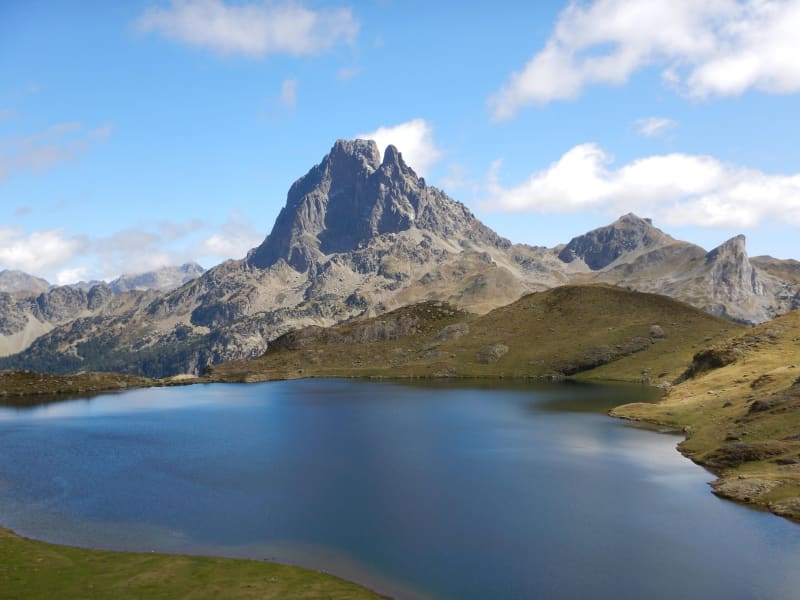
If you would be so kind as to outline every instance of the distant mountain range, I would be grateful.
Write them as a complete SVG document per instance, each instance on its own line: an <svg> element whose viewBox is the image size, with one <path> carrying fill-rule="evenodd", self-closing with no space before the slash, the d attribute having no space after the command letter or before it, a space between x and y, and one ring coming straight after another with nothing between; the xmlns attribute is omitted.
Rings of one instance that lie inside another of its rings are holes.
<svg viewBox="0 0 800 600"><path fill-rule="evenodd" d="M109 283L101 281L81 282L64 286L53 286L43 279L19 271L9 270L0 271L0 357L24 350L36 339L58 326L80 318L99 314L112 313L129 308L131 304L154 298L151 294L133 294L121 297L129 292L170 291L201 275L205 271L199 264L191 262L180 266L169 266L145 273L123 275Z"/></svg>
<svg viewBox="0 0 800 600"><path fill-rule="evenodd" d="M554 249L510 243L480 222L466 207L416 175L393 145L381 157L375 142L339 140L317 166L293 184L270 235L244 259L228 261L170 291L140 290L149 285L128 279L117 286L96 286L86 290L56 288L28 299L23 311L16 296L0 293L0 350L23 351L0 360L0 366L59 372L82 370L113 370L155 376L201 372L206 365L263 354L270 341L287 332L308 325L328 326L362 316L373 316L424 300L443 300L463 310L484 313L531 293L570 283L599 282L668 295L719 316L747 324L761 323L800 305L800 263L764 257L750 260L741 235L710 251L666 235L648 220L629 213L611 224L579 236Z"/></svg>

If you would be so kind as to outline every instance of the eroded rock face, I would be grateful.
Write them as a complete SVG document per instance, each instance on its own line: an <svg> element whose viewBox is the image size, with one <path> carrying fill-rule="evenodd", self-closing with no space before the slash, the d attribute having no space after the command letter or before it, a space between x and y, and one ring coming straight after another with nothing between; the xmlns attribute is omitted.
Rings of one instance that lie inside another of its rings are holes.
<svg viewBox="0 0 800 600"><path fill-rule="evenodd" d="M572 239L559 253L559 258L564 262L569 263L577 259L582 259L591 270L595 271L605 268L625 254L639 250L653 248L664 245L674 240L669 236L653 226L651 219L644 219L630 213L621 217L609 226L599 228Z"/></svg>
<svg viewBox="0 0 800 600"><path fill-rule="evenodd" d="M752 295L759 296L764 296L766 292L765 278L759 272L750 262L745 247L745 235L738 235L706 254L706 263L709 267L709 278L713 287L712 292L713 297L725 302L739 302L748 300Z"/></svg>
<svg viewBox="0 0 800 600"><path fill-rule="evenodd" d="M722 317L749 324L758 324L792 309L800 284L797 280L784 281L754 265L747 256L744 235L737 236L708 252L694 245L676 240L657 229L646 219L626 214L613 224L575 238L559 252L559 258L570 263L585 263L590 270L589 280L623 286L645 292L665 294ZM761 261L776 273L792 273L791 266L775 259Z"/></svg>
<svg viewBox="0 0 800 600"><path fill-rule="evenodd" d="M363 248L376 238L386 234L396 234L414 228L430 231L445 238L466 238L506 248L512 245L481 224L464 205L449 198L441 191L428 186L404 161L400 152L393 146L387 146L382 162L375 142L362 140L339 140L327 156L291 187L286 204L269 235L262 244L248 255L247 263L260 268L268 268L282 259L299 272L304 272L324 262L329 255L354 252Z"/></svg>

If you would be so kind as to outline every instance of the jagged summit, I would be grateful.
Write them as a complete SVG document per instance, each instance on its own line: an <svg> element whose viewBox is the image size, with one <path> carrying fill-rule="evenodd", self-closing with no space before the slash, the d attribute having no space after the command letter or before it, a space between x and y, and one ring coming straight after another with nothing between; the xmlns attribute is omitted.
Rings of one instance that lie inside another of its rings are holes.
<svg viewBox="0 0 800 600"><path fill-rule="evenodd" d="M247 260L250 265L261 268L270 267L282 259L299 272L306 272L313 264L319 264L328 254L350 252L378 236L389 233L397 233L416 227L446 236L460 233L464 235L482 228L470 211L435 188L430 187L406 164L397 148L391 145L386 148L382 162L376 142L369 140L338 140L328 154L304 176L295 182L289 190L286 205L281 211L271 232L262 244L248 255Z"/></svg>
<svg viewBox="0 0 800 600"><path fill-rule="evenodd" d="M746 239L744 235L740 234L728 240L706 254L706 263L710 269L710 280L713 287L713 296L729 303L741 303L749 300L751 295L764 296L767 281L751 263L746 250Z"/></svg>
<svg viewBox="0 0 800 600"><path fill-rule="evenodd" d="M722 243L717 247L707 253L706 262L712 262L724 258L741 258L748 259L746 248L746 238L744 234L739 234Z"/></svg>
<svg viewBox="0 0 800 600"><path fill-rule="evenodd" d="M638 250L652 248L675 241L671 237L652 225L652 220L648 218L641 218L631 212L622 216L610 225L593 230L583 235L574 238L559 252L559 258L564 262L568 263L581 258L592 271L603 269L624 254Z"/></svg>

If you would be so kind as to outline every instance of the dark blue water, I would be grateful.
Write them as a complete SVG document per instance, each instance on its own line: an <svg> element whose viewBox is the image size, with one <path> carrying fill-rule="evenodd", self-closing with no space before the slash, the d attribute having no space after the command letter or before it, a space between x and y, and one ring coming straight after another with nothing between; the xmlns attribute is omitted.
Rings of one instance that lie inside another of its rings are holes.
<svg viewBox="0 0 800 600"><path fill-rule="evenodd" d="M611 405L640 399L649 392L641 387L560 385L540 386L421 386L343 381L313 380L244 385L215 385L143 390L28 408L0 408L0 524L39 539L96 547L205 553L273 559L324 569L400 597L468 598L796 598L800 592L800 526L715 498L706 484L712 477L673 450L679 438L631 427L602 414Z"/></svg>

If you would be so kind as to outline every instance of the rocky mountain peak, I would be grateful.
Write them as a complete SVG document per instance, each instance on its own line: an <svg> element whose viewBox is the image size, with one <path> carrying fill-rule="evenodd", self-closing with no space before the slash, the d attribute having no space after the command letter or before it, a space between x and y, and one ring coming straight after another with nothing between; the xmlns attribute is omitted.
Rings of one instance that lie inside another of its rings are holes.
<svg viewBox="0 0 800 600"><path fill-rule="evenodd" d="M473 230L476 219L464 206L452 200L438 190L428 187L404 161L402 155L394 145L387 146L381 162L377 145L371 140L339 140L321 162L293 184L272 231L262 244L248 255L247 260L250 265L260 268L267 268L282 260L299 272L306 272L313 264L319 264L328 254L352 252L382 234L402 232L415 227L448 236L457 231Z"/></svg>
<svg viewBox="0 0 800 600"><path fill-rule="evenodd" d="M600 270L612 263L624 254L641 249L654 248L674 241L671 237L652 225L652 220L648 218L641 218L631 212L622 216L610 225L593 230L583 235L574 238L559 252L559 258L564 262L568 263L581 258L591 270Z"/></svg>
<svg viewBox="0 0 800 600"><path fill-rule="evenodd" d="M749 258L746 251L746 238L744 234L739 234L722 243L721 245L707 253L707 262L712 262L727 258L731 258L739 260L745 260L749 262Z"/></svg>
<svg viewBox="0 0 800 600"><path fill-rule="evenodd" d="M765 280L761 273L751 264L746 249L746 237L740 234L728 240L706 254L706 263L710 268L710 276L715 298L729 302L740 302L748 299L751 295L762 296L765 292Z"/></svg>
<svg viewBox="0 0 800 600"><path fill-rule="evenodd" d="M360 140L362 139L349 140L339 139L335 143L330 152L323 160L324 163L327 158L332 168L342 167L349 168L375 170L380 166L381 162L380 152L376 143L372 140Z"/></svg>

